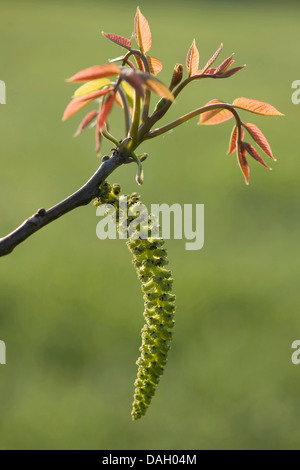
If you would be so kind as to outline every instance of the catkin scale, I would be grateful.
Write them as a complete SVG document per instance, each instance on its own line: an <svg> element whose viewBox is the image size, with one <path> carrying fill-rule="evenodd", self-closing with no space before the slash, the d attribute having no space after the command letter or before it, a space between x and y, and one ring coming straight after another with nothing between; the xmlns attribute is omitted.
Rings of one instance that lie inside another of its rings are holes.
<svg viewBox="0 0 300 470"><path fill-rule="evenodd" d="M173 281L172 273L164 267L168 265L167 253L164 247L164 239L140 238L134 233L127 241L127 245L133 256L133 263L140 281L144 300L144 315L146 322L141 332L142 342L140 349L140 356L136 363L138 367L137 378L134 383L135 388L132 409L132 420L141 418L145 414L155 392L158 383L166 365L172 337L172 330L174 326L175 295L171 294ZM120 185L116 184L112 186L105 182L99 189L99 198L95 205L110 204L115 208L115 218L119 232L128 228L122 219L120 224L120 209L119 204L121 190ZM126 198L127 215L129 223L136 218L132 216L139 209L140 197L136 192ZM148 235L152 227L151 217L141 217L140 227L146 230Z"/></svg>

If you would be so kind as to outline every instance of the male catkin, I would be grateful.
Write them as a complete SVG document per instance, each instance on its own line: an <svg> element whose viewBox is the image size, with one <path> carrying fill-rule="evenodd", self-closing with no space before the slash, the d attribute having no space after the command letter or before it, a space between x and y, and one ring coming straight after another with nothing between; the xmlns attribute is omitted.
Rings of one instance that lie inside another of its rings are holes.
<svg viewBox="0 0 300 470"><path fill-rule="evenodd" d="M135 388L134 399L132 411L132 419L136 420L144 415L150 403L166 364L172 337L172 330L174 326L175 297L172 293L173 280L171 272L164 267L168 264L167 253L164 247L164 240L150 238L151 217L141 221L139 232L135 231L127 241L127 245L133 256L133 261L144 295L144 315L146 323L142 329L142 344L140 348L141 354L137 362L138 368L137 378L134 384ZM130 209L134 207L136 213L140 204L140 197L136 192L129 196L120 196L121 188L118 184L111 185L104 183L100 188L100 194L96 205L107 204L114 206L116 213L116 221L118 230L124 230L124 226L121 227L121 221L127 220L128 225L136 218L130 215ZM127 214L122 214L119 205L120 198L127 201ZM149 238L140 238L137 234L144 233L146 228Z"/></svg>

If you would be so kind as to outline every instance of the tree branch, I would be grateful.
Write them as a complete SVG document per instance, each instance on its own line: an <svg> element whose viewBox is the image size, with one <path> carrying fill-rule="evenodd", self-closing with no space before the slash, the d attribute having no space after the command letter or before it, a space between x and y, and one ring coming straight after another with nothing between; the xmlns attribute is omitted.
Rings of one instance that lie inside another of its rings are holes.
<svg viewBox="0 0 300 470"><path fill-rule="evenodd" d="M99 192L99 187L114 170L124 163L130 163L133 159L125 159L116 150L111 157L103 162L96 172L85 185L73 194L48 210L41 209L10 234L0 239L0 257L10 254L17 246L42 228L64 215L78 207L86 205L98 196Z"/></svg>

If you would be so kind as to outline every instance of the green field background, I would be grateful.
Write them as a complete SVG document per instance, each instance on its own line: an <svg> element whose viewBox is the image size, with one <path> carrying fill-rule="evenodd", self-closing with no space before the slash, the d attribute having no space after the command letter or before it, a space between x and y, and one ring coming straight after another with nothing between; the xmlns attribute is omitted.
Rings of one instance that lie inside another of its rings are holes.
<svg viewBox="0 0 300 470"><path fill-rule="evenodd" d="M252 160L250 187L246 187L234 155L226 156L232 123L206 127L196 126L197 119L141 147L150 156L144 165L145 184L137 189L134 164L117 170L109 181L121 183L124 192L140 191L144 203L205 203L205 247L200 251L185 251L185 240L169 240L168 248L177 299L176 328L168 365L146 417L133 423L130 414L143 315L142 293L124 241L99 241L96 237L97 219L93 205L75 211L41 231L0 261L0 337L7 345L7 366L0 366L0 449L300 449L300 368L291 363L291 343L300 337L299 241L300 235L299 208L299 136L300 106L291 104L292 82L300 79L299 46L299 3L212 1L139 1L140 8L151 24L153 40L152 55L160 58L165 66L159 78L168 84L175 62L184 63L189 46L195 37L202 66L223 41L223 60L234 51L237 65L248 64L242 72L228 80L194 82L177 101L169 115L170 120L215 98L230 102L239 95L273 103L286 117L265 117L242 114L245 121L257 124L265 133L278 160L271 173ZM49 208L82 185L100 164L94 153L94 133L88 130L76 140L72 137L82 114L62 124L61 115L76 87L63 81L81 69L120 55L121 50L100 35L102 30L131 37L136 1L31 1L1 0L0 46L1 52L0 78L7 84L7 104L0 107L0 237L5 235L41 207ZM120 109L114 109L111 130L122 139L123 125ZM109 152L111 145L105 145L104 152Z"/></svg>

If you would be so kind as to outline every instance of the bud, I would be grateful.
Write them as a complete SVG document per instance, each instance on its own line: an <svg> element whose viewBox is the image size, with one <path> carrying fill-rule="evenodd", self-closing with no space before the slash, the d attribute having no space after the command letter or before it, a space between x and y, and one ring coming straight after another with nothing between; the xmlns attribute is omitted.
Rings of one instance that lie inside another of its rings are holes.
<svg viewBox="0 0 300 470"><path fill-rule="evenodd" d="M176 64L174 68L173 74L170 85L170 90L172 90L181 82L183 74L183 68L182 64Z"/></svg>
<svg viewBox="0 0 300 470"><path fill-rule="evenodd" d="M112 189L113 196L114 195L116 196L120 194L121 190L121 186L118 184L113 184Z"/></svg>

